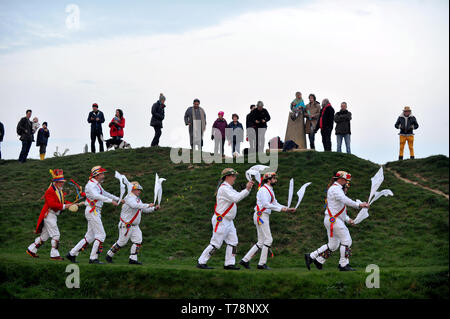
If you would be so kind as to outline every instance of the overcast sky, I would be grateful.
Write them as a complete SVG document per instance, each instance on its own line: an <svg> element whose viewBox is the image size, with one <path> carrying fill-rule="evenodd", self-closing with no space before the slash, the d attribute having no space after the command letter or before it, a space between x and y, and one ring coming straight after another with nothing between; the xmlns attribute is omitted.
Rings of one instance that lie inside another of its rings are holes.
<svg viewBox="0 0 450 319"><path fill-rule="evenodd" d="M70 149L69 154L81 153L85 144L90 145L90 129L87 119L92 103L97 103L105 115L104 136L109 137L108 124L117 108L123 109L126 122L124 139L134 147L149 146L155 132L150 126L151 107L162 91L167 98L166 114L160 146L189 147L189 136L183 120L184 111L198 97L206 113L208 127L205 136L205 149L213 151L213 143L210 139L211 127L219 111L224 111L226 120L231 120L231 113L238 113L243 124L250 105L262 100L272 117L265 139L279 135L284 140L289 107L297 90L306 98L312 92L321 100L327 97L337 112L342 101L346 101L352 114L352 153L380 164L398 159L398 132L393 125L405 105L410 106L419 123L415 138L415 153L418 158L439 154L449 155L449 30L448 1L256 1L252 0L228 1L179 1L167 2L145 1L74 1L79 11L79 24L66 20L75 13L65 8L72 2L38 1L0 1L0 121L5 125L5 138L1 145L3 159L18 159L21 145L15 132L17 123L29 107L41 122L48 121L51 135L46 155L51 157L57 146ZM38 149L33 143L29 158L39 158ZM319 132L316 136L316 150L323 151ZM332 146L336 151L336 139L333 131ZM410 157L406 147L405 158Z"/></svg>

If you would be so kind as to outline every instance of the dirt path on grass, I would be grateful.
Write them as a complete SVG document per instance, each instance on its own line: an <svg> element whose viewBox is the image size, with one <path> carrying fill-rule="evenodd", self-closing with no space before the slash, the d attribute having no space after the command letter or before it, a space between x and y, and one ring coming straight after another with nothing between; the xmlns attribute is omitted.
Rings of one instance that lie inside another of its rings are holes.
<svg viewBox="0 0 450 319"><path fill-rule="evenodd" d="M401 176L400 175L399 173L394 170L390 168L386 167L387 170L395 175L395 177L407 183L409 183L420 187L424 189L428 190L437 194L443 196L448 200L449 200L449 195L439 190L428 187L421 184L415 181L410 180Z"/></svg>

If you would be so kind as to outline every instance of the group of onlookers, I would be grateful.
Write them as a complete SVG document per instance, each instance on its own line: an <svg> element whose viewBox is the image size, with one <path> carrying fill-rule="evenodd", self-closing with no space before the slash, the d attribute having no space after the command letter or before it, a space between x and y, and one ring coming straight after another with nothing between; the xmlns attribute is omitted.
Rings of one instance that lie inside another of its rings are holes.
<svg viewBox="0 0 450 319"><path fill-rule="evenodd" d="M324 98L320 104L313 93L309 95L309 104L304 103L300 92L296 92L296 97L290 104L290 120L295 121L294 131L305 139L304 148L306 148L306 135L308 136L310 149L315 149L315 135L320 129L324 151L331 151L332 146L331 135L336 122L335 130L337 145L337 152L341 152L343 140L346 144L346 153L351 153L350 143L352 114L347 109L347 103L342 101L339 112L335 112L329 100ZM126 148L130 145L123 140L125 123L124 115L122 109L116 109L115 114L109 124L111 138L105 141L103 137L102 125L105 121L104 113L99 110L98 105L94 103L87 119L91 126L91 152L96 153L96 140L99 145L100 152L104 152L104 141L107 148ZM212 125L211 138L214 142L214 153L223 156L226 140L231 147L233 157L241 155L241 145L244 141L244 127L239 121L239 115L234 113L229 123L224 117L224 112L220 111L217 118ZM31 146L34 141L34 135L37 131L36 146L40 147L39 151L41 160L45 159L46 149L50 135L47 122L43 122L42 127L36 117L31 120L32 110L27 110L25 117L21 118L17 126L17 133L22 143L19 162L25 163ZM249 149L244 149L244 153L249 152L263 152L264 148L267 125L271 118L262 101L258 101L256 105L250 105L250 112L246 115L245 131L246 140L249 144ZM200 105L200 99L195 99L192 106L188 107L184 115L184 121L188 129L191 148L201 150L203 146L203 136L206 129L206 112ZM419 127L416 118L412 116L410 107L406 106L395 124L395 128L400 129L400 143L399 160L403 159L403 150L407 142L410 152L410 158L414 159L414 135L413 131ZM157 102L152 105L150 124L156 132L150 146L158 146L162 132L163 122L165 117L166 97L161 93ZM4 137L4 126L0 121L0 147Z"/></svg>

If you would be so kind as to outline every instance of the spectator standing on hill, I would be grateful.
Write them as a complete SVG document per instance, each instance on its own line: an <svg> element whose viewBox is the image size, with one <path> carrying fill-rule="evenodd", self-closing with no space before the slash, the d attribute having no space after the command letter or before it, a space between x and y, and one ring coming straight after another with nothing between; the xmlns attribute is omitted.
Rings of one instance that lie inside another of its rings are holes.
<svg viewBox="0 0 450 319"><path fill-rule="evenodd" d="M48 128L47 126L47 122L43 122L42 126L38 131L36 142L36 146L40 147L39 151L40 155L40 159L43 160L45 159L46 150L48 142L48 138L50 137L50 133Z"/></svg>
<svg viewBox="0 0 450 319"><path fill-rule="evenodd" d="M264 105L262 101L258 101L255 109L251 112L250 119L253 124L253 128L255 129L256 141L256 152L264 152L265 135L267 128L267 123L271 118L267 110L263 107Z"/></svg>
<svg viewBox="0 0 450 319"><path fill-rule="evenodd" d="M415 117L411 115L411 109L409 106L405 106L402 113L398 118L395 124L395 128L400 130L399 137L400 135L400 141L399 160L403 160L404 151L404 147L407 141L410 154L410 159L414 159L414 149L413 145L414 141L414 135L413 131L419 127L418 123Z"/></svg>
<svg viewBox="0 0 450 319"><path fill-rule="evenodd" d="M0 122L0 160L1 158L1 142L3 141L4 135L4 127L2 122Z"/></svg>
<svg viewBox="0 0 450 319"><path fill-rule="evenodd" d="M92 104L92 111L89 113L87 121L91 124L91 152L94 153L96 152L95 146L95 142L97 138L100 148L100 152L104 152L103 140L102 125L105 121L104 117L103 112L99 111L97 103Z"/></svg>
<svg viewBox="0 0 450 319"><path fill-rule="evenodd" d="M206 115L204 110L200 106L200 100L196 98L193 102L193 106L187 108L184 117L185 125L189 127L190 144L193 151L195 148L197 145L198 150L202 151L203 141L203 135L206 128Z"/></svg>
<svg viewBox="0 0 450 319"><path fill-rule="evenodd" d="M316 133L319 129L321 130L322 140L324 151L331 151L332 146L331 139L331 134L333 129L334 121L334 110L330 103L328 99L324 99L322 102L322 108L320 113L320 117L316 127Z"/></svg>
<svg viewBox="0 0 450 319"><path fill-rule="evenodd" d="M30 120L32 112L32 110L26 110L26 116L21 119L18 124L16 129L17 133L20 137L21 143L22 141L22 146L18 161L21 163L25 163L33 140L33 124Z"/></svg>
<svg viewBox="0 0 450 319"><path fill-rule="evenodd" d="M305 110L306 111L304 115L306 119L305 128L305 133L308 135L310 144L310 149L315 149L315 135L316 131L315 129L317 125L320 114L321 106L320 108L320 103L316 100L316 96L313 94L309 94L309 100L310 102L306 105Z"/></svg>
<svg viewBox="0 0 450 319"><path fill-rule="evenodd" d="M347 103L342 101L341 106L341 110L335 114L334 119L336 123L335 131L337 139L337 152L341 152L342 139L344 139L346 146L346 152L351 155L350 140L351 133L350 126L350 122L352 118L352 114L347 109Z"/></svg>
<svg viewBox="0 0 450 319"><path fill-rule="evenodd" d="M151 147L160 145L159 144L159 140L162 133L162 129L163 125L162 123L165 117L165 107L166 107L165 103L166 97L161 93L159 97L159 100L152 105L152 111L151 109L152 116L150 124L154 129L155 130L155 134L153 139L151 143Z"/></svg>
<svg viewBox="0 0 450 319"><path fill-rule="evenodd" d="M256 104L255 106L254 104L250 106L250 112L246 117L246 138L249 143L249 152L255 152L256 150L256 134L254 130L254 123L252 122L251 115L253 110L256 109Z"/></svg>
<svg viewBox="0 0 450 319"><path fill-rule="evenodd" d="M212 128L212 132L211 139L214 140L214 154L219 154L219 152L221 156L224 156L224 147L226 135L226 129L228 125L226 120L223 117L225 112L221 111L218 113L218 117L216 120L213 124Z"/></svg>
<svg viewBox="0 0 450 319"><path fill-rule="evenodd" d="M238 121L240 117L236 114L232 114L232 120L228 125L229 131L229 135L228 137L229 143L232 147L232 153L233 157L235 157L240 154L240 145L243 141L243 128L242 124Z"/></svg>

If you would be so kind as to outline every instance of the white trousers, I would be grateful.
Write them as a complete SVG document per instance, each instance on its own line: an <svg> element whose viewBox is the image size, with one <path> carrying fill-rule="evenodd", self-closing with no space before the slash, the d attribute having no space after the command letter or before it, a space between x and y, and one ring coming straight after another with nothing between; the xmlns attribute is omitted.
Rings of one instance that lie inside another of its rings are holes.
<svg viewBox="0 0 450 319"><path fill-rule="evenodd" d="M236 229L232 220L229 220L225 218L219 224L216 232L214 232L216 225L217 220L214 214L211 220L213 230L212 231L212 237L209 245L205 249L199 258L198 261L199 264L206 264L213 253L221 247L224 241L227 245L225 256L225 266L234 265L235 261L236 248L238 243L238 239Z"/></svg>
<svg viewBox="0 0 450 319"><path fill-rule="evenodd" d="M106 235L101 219L101 211L97 208L97 214L88 212L92 209L88 206L85 211L85 217L87 221L88 227L87 231L84 238L79 241L78 244L69 252L73 256L78 256L80 250L85 248L89 244L93 243L90 258L92 260L98 259L99 248L101 250L103 247L103 243L106 237Z"/></svg>
<svg viewBox="0 0 450 319"><path fill-rule="evenodd" d="M270 226L270 221L269 214L263 213L260 219L263 222L260 226L257 221L257 215L255 211L253 218L256 228L258 241L248 252L243 258L243 261L249 262L256 253L261 249L261 253L260 258L258 265L262 265L266 264L268 251L272 244L273 240L271 233Z"/></svg>
<svg viewBox="0 0 450 319"><path fill-rule="evenodd" d="M120 221L118 225L119 233L119 237L117 241L111 248L107 253L111 257L115 256L114 255L119 249L124 247L128 242L131 238L132 245L130 250L130 254L129 258L133 260L137 261L137 255L142 242L142 232L139 227L139 225L131 226L127 231L126 224Z"/></svg>
<svg viewBox="0 0 450 319"><path fill-rule="evenodd" d="M340 251L340 256L339 263L341 267L346 266L349 262L349 258L345 255L347 255L346 249L347 250L351 247L352 241L349 231L345 224L346 223L337 217L333 227L333 237L330 237L330 228L331 224L329 220L329 216L324 216L324 225L327 231L328 239L328 244L323 245L319 248L310 254L311 258L315 259L321 263L324 264L327 259L320 255L328 249L331 251L336 251L339 247Z"/></svg>
<svg viewBox="0 0 450 319"><path fill-rule="evenodd" d="M58 249L59 244L60 234L57 224L57 218L56 214L50 212L43 220L44 225L41 232L40 236L36 238L34 242L27 248L33 253L37 253L38 248L46 241L50 238L52 239L51 241L52 247L50 253L50 257L56 257L60 256Z"/></svg>

